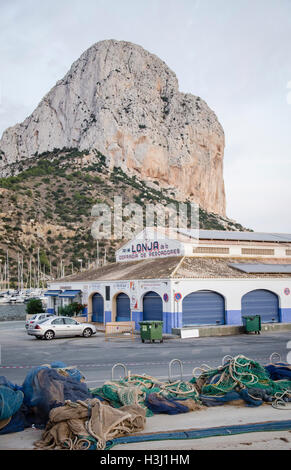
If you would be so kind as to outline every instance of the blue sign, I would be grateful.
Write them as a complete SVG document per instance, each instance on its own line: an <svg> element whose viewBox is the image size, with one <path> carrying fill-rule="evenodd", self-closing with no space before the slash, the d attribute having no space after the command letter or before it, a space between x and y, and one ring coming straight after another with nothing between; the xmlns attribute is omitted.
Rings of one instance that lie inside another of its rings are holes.
<svg viewBox="0 0 291 470"><path fill-rule="evenodd" d="M169 298L167 293L166 292L163 296L164 301L167 302L168 302L168 300Z"/></svg>

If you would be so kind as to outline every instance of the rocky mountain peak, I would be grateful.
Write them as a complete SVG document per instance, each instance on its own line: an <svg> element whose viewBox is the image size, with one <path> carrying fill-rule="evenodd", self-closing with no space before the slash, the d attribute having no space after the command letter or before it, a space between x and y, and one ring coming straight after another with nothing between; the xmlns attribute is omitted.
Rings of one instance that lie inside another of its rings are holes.
<svg viewBox="0 0 291 470"><path fill-rule="evenodd" d="M9 174L10 165L57 148L75 148L92 151L96 149L106 156L109 169L119 167L127 173L137 175L144 180L157 181L163 187L172 189L177 199L184 200L188 198L200 204L204 210L225 215L225 198L223 176L224 132L214 113L200 97L179 92L177 76L162 60L137 45L124 41L106 40L94 44L75 61L63 79L59 80L39 104L33 113L21 123L7 129L0 140L0 173L4 176Z"/></svg>

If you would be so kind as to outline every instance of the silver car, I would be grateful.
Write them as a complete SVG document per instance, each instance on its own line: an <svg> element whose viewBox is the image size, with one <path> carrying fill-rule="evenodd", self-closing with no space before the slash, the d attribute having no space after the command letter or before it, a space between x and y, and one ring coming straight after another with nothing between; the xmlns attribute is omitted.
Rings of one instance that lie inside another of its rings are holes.
<svg viewBox="0 0 291 470"><path fill-rule="evenodd" d="M32 335L39 339L43 338L47 340L51 340L56 337L62 337L83 336L87 338L91 336L96 333L96 328L94 325L87 323L80 323L74 319L69 317L63 316L54 316L53 318L45 319L38 322L29 326L27 331L28 335Z"/></svg>
<svg viewBox="0 0 291 470"><path fill-rule="evenodd" d="M38 322L42 320L54 317L56 315L54 315L50 313L38 313L40 314L35 314L27 320L26 320L25 324L25 328L28 329L29 326Z"/></svg>

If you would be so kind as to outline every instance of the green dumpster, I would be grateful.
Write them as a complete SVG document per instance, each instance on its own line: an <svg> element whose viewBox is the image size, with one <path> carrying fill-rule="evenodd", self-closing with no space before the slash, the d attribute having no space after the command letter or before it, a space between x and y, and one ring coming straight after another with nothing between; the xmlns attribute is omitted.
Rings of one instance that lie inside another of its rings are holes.
<svg viewBox="0 0 291 470"><path fill-rule="evenodd" d="M163 342L162 332L163 326L163 321L157 321L154 320L150 321L143 321L139 322L141 339L144 344L145 340L149 340L151 343L157 341Z"/></svg>
<svg viewBox="0 0 291 470"><path fill-rule="evenodd" d="M254 315L252 316L244 316L242 317L245 330L246 333L255 332L255 334L260 334L261 328L261 319L260 315Z"/></svg>

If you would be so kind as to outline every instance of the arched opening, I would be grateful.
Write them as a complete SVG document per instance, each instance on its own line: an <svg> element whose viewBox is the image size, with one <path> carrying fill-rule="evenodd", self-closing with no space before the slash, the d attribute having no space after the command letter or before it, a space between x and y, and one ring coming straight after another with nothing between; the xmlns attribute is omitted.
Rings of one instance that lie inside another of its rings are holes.
<svg viewBox="0 0 291 470"><path fill-rule="evenodd" d="M225 324L225 302L224 297L216 292L207 290L202 290L200 291L192 292L183 299L182 306L182 326L203 325L221 325Z"/></svg>
<svg viewBox="0 0 291 470"><path fill-rule="evenodd" d="M274 293L268 290L261 289L257 289L249 292L242 297L242 303L241 308L242 316L261 315L261 323L270 323L279 322L279 301L278 296Z"/></svg>
<svg viewBox="0 0 291 470"><path fill-rule="evenodd" d="M122 321L129 321L131 320L130 299L128 295L124 293L119 293L116 297L116 317L115 322Z"/></svg>
<svg viewBox="0 0 291 470"><path fill-rule="evenodd" d="M161 298L160 295L155 292L151 291L145 294L143 298L143 320L146 321L152 320L161 321L163 320L163 303Z"/></svg>
<svg viewBox="0 0 291 470"><path fill-rule="evenodd" d="M104 323L104 300L102 296L98 293L95 293L92 297L92 320L93 322Z"/></svg>

